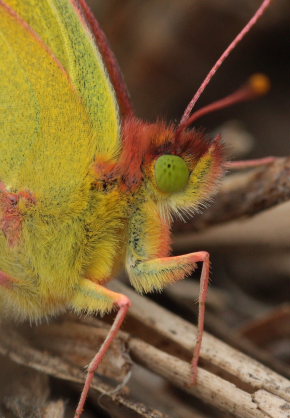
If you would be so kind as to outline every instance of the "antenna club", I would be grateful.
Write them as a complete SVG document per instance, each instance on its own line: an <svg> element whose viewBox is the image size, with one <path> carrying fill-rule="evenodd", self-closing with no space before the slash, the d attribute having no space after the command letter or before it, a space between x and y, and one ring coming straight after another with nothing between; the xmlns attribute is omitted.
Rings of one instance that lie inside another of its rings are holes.
<svg viewBox="0 0 290 418"><path fill-rule="evenodd" d="M249 79L249 85L255 94L259 95L263 95L268 93L271 88L271 82L268 76L262 73L257 73L252 75Z"/></svg>

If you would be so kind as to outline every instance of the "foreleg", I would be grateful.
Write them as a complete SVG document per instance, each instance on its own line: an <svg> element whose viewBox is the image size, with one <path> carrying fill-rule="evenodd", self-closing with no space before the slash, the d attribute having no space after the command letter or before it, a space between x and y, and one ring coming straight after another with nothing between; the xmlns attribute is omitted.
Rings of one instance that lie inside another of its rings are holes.
<svg viewBox="0 0 290 418"><path fill-rule="evenodd" d="M195 269L197 262L203 262L200 280L199 302L199 309L197 331L196 342L193 355L192 364L192 383L196 384L198 362L201 348L204 327L205 309L205 304L207 296L209 279L209 272L210 266L209 255L206 251L202 251L174 257L167 257L144 261L135 259L132 252L127 266L131 282L138 290L148 292L156 289L160 290L168 284L186 277Z"/></svg>
<svg viewBox="0 0 290 418"><path fill-rule="evenodd" d="M277 157L268 156L270 157L266 157L257 159L248 160L230 161L225 163L225 168L231 170L238 170L250 168L254 168L270 164L277 160Z"/></svg>

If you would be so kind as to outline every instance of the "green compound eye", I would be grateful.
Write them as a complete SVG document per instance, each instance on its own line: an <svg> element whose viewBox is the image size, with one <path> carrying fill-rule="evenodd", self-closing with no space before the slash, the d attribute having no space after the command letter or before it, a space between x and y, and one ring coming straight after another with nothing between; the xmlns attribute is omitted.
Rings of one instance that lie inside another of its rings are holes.
<svg viewBox="0 0 290 418"><path fill-rule="evenodd" d="M188 182L189 174L189 170L185 162L181 157L174 155L161 155L157 160L155 164L155 173L156 183L159 190L166 193L171 193L178 192L184 189Z"/></svg>

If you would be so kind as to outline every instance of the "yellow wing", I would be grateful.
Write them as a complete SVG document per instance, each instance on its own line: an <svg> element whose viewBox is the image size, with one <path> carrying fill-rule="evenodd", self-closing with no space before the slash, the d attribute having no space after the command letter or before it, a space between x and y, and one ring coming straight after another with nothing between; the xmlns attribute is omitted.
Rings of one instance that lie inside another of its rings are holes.
<svg viewBox="0 0 290 418"><path fill-rule="evenodd" d="M74 200L73 194L78 193L90 165L97 153L111 159L118 147L116 133L118 129L117 119L108 110L114 101L110 85L105 88L101 79L99 88L95 85L90 94L98 98L100 107L102 102L111 117L111 125L101 121L103 109L100 113L98 121L93 119L93 113L87 104L88 96L81 99L70 79L57 61L39 38L17 14L5 3L0 1L0 135L0 180L15 190L28 189L37 194L37 199L48 198L57 205L62 201ZM75 71L83 65L76 59ZM88 67L84 60L84 74L89 72ZM62 0L61 4L65 4L74 12L69 3ZM25 6L34 2L26 1ZM74 61L71 56L67 63ZM81 86L76 87L81 93ZM103 71L102 78L107 77ZM89 74L88 79L94 75Z"/></svg>
<svg viewBox="0 0 290 418"><path fill-rule="evenodd" d="M44 42L63 65L80 94L92 119L92 125L97 134L96 150L97 154L106 158L111 158L118 154L120 145L119 120L119 113L114 91L92 36L86 25L82 20L74 6L75 0L8 0L4 2L10 5L39 35Z"/></svg>
<svg viewBox="0 0 290 418"><path fill-rule="evenodd" d="M0 54L1 58L0 71L0 180L14 190L28 189L37 195L38 199L46 199L49 195L51 201L64 199L64 203L76 192L87 173L89 164L94 159L96 137L88 115L81 101L66 74L37 37L13 12L0 1Z"/></svg>

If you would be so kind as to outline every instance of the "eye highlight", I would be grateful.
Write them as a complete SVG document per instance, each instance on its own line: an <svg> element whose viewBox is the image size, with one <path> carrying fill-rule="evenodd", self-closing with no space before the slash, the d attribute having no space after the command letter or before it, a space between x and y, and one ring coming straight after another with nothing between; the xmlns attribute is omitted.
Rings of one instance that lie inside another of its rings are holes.
<svg viewBox="0 0 290 418"><path fill-rule="evenodd" d="M181 157L174 155L162 155L156 160L155 167L155 178L158 189L162 192L167 193L172 193L182 191L188 183L189 174L189 170L185 162Z"/></svg>

